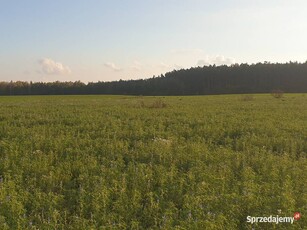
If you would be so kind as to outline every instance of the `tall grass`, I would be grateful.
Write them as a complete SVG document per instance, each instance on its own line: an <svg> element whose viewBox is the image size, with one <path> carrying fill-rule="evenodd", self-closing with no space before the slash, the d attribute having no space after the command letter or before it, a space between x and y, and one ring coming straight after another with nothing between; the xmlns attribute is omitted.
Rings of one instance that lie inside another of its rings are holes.
<svg viewBox="0 0 307 230"><path fill-rule="evenodd" d="M135 106L140 102L140 97L99 96L0 97L0 229L253 229L303 229L307 224L304 214L307 210L306 184L307 178L306 172L307 132L306 126L307 106L304 95L287 95L285 100L276 100L269 95L254 95L251 104L238 99L238 95L228 96L169 97L162 98L150 97L141 97L144 106ZM245 221L247 216L263 216L272 215L293 216L294 212L301 212L303 217L292 225L284 223L278 225L266 223L250 224Z"/></svg>

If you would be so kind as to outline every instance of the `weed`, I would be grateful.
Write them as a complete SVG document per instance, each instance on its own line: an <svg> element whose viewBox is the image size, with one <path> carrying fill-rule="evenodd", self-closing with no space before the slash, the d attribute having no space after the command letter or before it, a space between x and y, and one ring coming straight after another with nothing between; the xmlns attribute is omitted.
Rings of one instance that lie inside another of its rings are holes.
<svg viewBox="0 0 307 230"><path fill-rule="evenodd" d="M242 95L240 99L242 101L253 101L254 99L254 95Z"/></svg>
<svg viewBox="0 0 307 230"><path fill-rule="evenodd" d="M282 90L273 90L271 93L271 94L273 97L278 99L283 97L284 93Z"/></svg>

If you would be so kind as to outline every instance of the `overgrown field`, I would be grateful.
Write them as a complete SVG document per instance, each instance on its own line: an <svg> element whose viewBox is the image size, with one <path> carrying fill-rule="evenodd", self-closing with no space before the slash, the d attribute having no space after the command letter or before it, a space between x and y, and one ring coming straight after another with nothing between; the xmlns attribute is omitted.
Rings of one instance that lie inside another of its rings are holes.
<svg viewBox="0 0 307 230"><path fill-rule="evenodd" d="M179 97L76 96L52 96L0 97L0 229L253 229L306 229L307 225L307 94L287 94L278 100L270 95L244 96L238 95ZM303 217L292 225L288 223L273 224L269 223L250 224L246 222L248 216L293 216L294 212L300 212Z"/></svg>

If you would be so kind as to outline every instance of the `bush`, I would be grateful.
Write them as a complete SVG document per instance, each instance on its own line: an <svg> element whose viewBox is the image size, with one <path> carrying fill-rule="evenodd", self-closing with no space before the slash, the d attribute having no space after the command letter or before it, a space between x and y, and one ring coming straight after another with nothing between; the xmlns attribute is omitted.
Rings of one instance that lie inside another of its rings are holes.
<svg viewBox="0 0 307 230"><path fill-rule="evenodd" d="M142 100L138 102L137 105L138 108L145 108L146 106L145 102L143 101L145 100Z"/></svg>
<svg viewBox="0 0 307 230"><path fill-rule="evenodd" d="M156 100L150 104L147 104L143 101L145 100L142 100L138 101L137 105L135 106L138 108L163 108L167 107L167 104L162 101L161 99L158 99Z"/></svg>
<svg viewBox="0 0 307 230"><path fill-rule="evenodd" d="M241 97L241 101L253 101L254 99L254 95L242 95Z"/></svg>
<svg viewBox="0 0 307 230"><path fill-rule="evenodd" d="M160 99L158 99L152 103L149 107L150 108L165 108L167 106L166 103L165 103Z"/></svg>
<svg viewBox="0 0 307 230"><path fill-rule="evenodd" d="M282 98L284 93L282 90L273 90L271 93L271 95L275 98Z"/></svg>

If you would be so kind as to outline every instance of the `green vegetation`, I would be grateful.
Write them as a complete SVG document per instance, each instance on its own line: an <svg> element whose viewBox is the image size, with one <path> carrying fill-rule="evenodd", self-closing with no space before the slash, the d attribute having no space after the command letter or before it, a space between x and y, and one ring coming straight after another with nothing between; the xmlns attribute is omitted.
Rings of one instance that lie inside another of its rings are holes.
<svg viewBox="0 0 307 230"><path fill-rule="evenodd" d="M291 93L307 93L307 61L303 63L292 62L283 64L279 63L270 63L266 62L248 65L249 64L237 64L229 66L225 65L219 66L213 65L186 69L174 70L161 75L157 77L135 80L123 80L108 82L90 82L87 84L79 81L73 82L24 82L20 81L14 82L0 82L0 95L84 95L95 94L118 95L174 96L191 95L209 95L232 94L240 94L271 93L276 96L280 95L284 92Z"/></svg>
<svg viewBox="0 0 307 230"><path fill-rule="evenodd" d="M306 155L307 151L307 98L305 94L285 94L280 100L268 94L245 97L241 95L180 97L80 96L52 96L0 97L0 229L253 229L302 229L307 226L307 193L306 189L307 169ZM272 215L293 216L294 212L302 212L302 218L293 224L283 223L278 224L266 223L251 224L246 222L246 216L267 216Z"/></svg>

